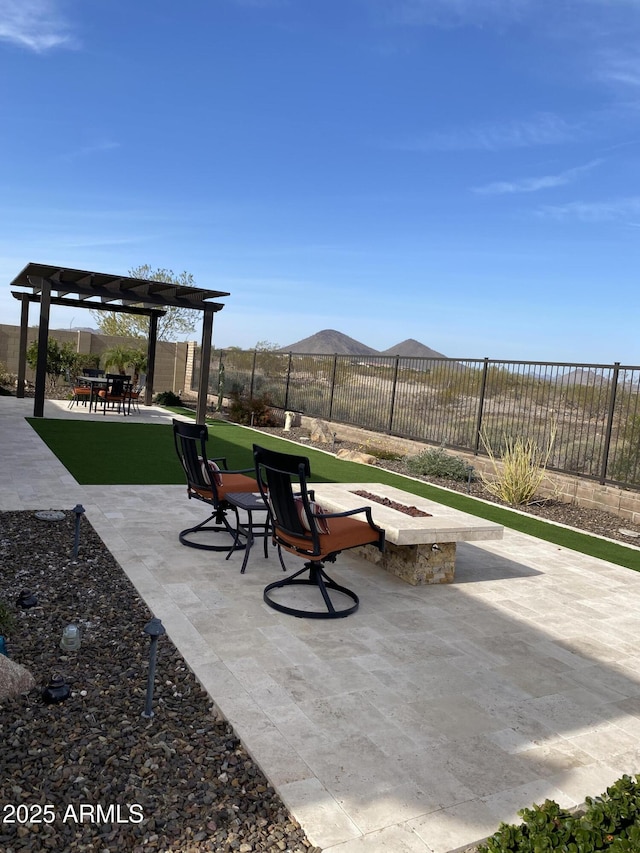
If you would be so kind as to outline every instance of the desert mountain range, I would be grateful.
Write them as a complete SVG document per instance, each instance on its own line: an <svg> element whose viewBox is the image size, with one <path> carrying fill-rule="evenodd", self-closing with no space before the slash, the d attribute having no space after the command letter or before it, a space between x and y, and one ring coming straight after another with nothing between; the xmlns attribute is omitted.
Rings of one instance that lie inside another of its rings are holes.
<svg viewBox="0 0 640 853"><path fill-rule="evenodd" d="M369 355L380 355L410 357L446 358L448 357L413 339L408 339L382 351L370 347L336 330L329 329L320 331L313 335L281 348L280 352L288 352L310 354Z"/></svg>

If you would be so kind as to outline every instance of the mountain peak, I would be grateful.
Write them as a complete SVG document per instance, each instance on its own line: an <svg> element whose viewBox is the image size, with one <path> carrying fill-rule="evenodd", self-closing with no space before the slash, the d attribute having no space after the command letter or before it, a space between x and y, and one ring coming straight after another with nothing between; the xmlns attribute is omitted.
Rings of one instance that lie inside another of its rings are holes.
<svg viewBox="0 0 640 853"><path fill-rule="evenodd" d="M410 358L416 358L420 357L429 358L446 358L448 357L436 351L412 338L410 338L387 349L382 352L383 355L398 356Z"/></svg>
<svg viewBox="0 0 640 853"><path fill-rule="evenodd" d="M375 355L379 352L338 331L331 329L326 329L283 348L279 351L286 352L318 354L360 355L364 354Z"/></svg>

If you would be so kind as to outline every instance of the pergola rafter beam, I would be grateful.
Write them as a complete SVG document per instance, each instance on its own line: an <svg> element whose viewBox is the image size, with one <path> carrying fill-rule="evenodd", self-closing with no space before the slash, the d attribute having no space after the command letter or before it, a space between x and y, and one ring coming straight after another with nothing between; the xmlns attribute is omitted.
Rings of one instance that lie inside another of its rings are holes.
<svg viewBox="0 0 640 853"><path fill-rule="evenodd" d="M53 304L65 307L74 307L94 309L100 311L111 311L117 313L126 313L145 316L149 316L155 314L161 317L166 315L166 311L156 308L132 307L99 303L91 303L87 301L88 297L77 299L73 299L61 296L55 297L52 296L50 302ZM12 291L13 298L31 303L40 303L41 299L40 295L23 293Z"/></svg>

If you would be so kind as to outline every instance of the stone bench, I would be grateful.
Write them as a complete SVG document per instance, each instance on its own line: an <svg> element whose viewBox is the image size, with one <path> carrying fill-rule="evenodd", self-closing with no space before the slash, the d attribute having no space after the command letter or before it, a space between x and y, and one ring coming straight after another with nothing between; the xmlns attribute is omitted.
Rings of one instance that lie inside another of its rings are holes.
<svg viewBox="0 0 640 853"><path fill-rule="evenodd" d="M378 483L321 483L309 485L314 489L317 501L329 511L343 511L366 505L371 506L374 522L385 530L386 538L385 552L381 553L371 545L354 551L410 584L417 585L453 582L455 573L456 543L461 541L498 540L503 538L503 526L399 489ZM358 495L360 490L407 507L413 507L431 515L414 517L404 512Z"/></svg>

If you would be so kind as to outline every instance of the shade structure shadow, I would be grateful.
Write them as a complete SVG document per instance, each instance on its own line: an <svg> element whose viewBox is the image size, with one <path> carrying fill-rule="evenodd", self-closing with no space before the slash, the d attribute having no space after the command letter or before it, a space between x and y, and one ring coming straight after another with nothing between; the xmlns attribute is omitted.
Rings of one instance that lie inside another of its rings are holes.
<svg viewBox="0 0 640 853"><path fill-rule="evenodd" d="M206 637L227 675L224 685L211 678L211 693L289 807L317 846L342 852L341 844L410 843L406 849L444 853L474 842L496 830L501 821L518 821L517 811L550 797L568 808L602 792L622 774L640 770L640 656L633 641L640 626L640 577L633 572L509 531L504 542L460 547L458 583L413 588L357 556L344 554L334 568L336 579L359 592L360 611L337 624L312 624L280 614L268 614L256 604L265 581L280 571L275 556L257 561L240 589L244 627L239 627L233 604L218 610L213 630L210 608L192 603L187 614L191 624ZM224 574L211 564L192 586L194 595L205 595L208 584L227 586Z"/></svg>
<svg viewBox="0 0 640 853"><path fill-rule="evenodd" d="M486 550L483 551L470 543L457 543L457 559L455 578L455 584L487 582L487 581L513 579L535 576L541 574L540 570L532 566L524 564L515 559L502 556L497 552L489 556ZM480 572L476 568L476 562L482 566Z"/></svg>

